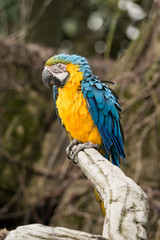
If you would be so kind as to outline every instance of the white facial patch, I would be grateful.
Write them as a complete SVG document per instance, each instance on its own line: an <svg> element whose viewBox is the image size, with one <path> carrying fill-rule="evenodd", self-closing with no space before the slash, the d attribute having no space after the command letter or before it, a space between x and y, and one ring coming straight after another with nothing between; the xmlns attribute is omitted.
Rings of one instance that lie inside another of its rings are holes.
<svg viewBox="0 0 160 240"><path fill-rule="evenodd" d="M66 71L66 65L61 63L57 63L57 64L49 66L49 69L54 73L62 73Z"/></svg>
<svg viewBox="0 0 160 240"><path fill-rule="evenodd" d="M65 72L59 73L53 73L55 74L52 73L55 77L61 81L62 81L68 77L69 75L69 74L66 70Z"/></svg>

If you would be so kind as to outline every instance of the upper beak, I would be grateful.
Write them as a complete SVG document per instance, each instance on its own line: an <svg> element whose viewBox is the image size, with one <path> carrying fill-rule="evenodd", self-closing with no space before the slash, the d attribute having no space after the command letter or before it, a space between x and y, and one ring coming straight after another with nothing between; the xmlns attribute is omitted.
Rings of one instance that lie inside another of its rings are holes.
<svg viewBox="0 0 160 240"><path fill-rule="evenodd" d="M45 67L42 73L42 80L45 86L49 88L51 88L51 86L56 85L58 87L63 87L67 81L69 76L69 73L67 71L59 73L53 73L46 67Z"/></svg>
<svg viewBox="0 0 160 240"><path fill-rule="evenodd" d="M46 68L45 67L42 73L42 80L45 86L49 88L51 88L51 85L57 85L58 87L61 86L61 81L55 76Z"/></svg>

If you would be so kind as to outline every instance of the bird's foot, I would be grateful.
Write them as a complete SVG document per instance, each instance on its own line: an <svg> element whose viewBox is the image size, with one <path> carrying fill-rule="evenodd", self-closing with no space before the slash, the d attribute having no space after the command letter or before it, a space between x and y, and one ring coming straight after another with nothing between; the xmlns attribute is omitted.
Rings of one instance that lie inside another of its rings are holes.
<svg viewBox="0 0 160 240"><path fill-rule="evenodd" d="M77 140L78 139L73 139L70 143L66 149L66 151L67 157L75 163L77 163L76 161L76 157L79 152L87 148L94 148L98 150L99 150L99 145L97 144L93 144L90 142L83 143Z"/></svg>

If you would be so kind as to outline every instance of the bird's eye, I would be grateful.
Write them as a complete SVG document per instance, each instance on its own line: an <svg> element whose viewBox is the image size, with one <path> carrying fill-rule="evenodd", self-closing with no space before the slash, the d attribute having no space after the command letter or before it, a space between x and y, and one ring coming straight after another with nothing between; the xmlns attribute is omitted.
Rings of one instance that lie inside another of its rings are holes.
<svg viewBox="0 0 160 240"><path fill-rule="evenodd" d="M59 62L57 65L58 68L61 68L62 66L61 62L60 64Z"/></svg>

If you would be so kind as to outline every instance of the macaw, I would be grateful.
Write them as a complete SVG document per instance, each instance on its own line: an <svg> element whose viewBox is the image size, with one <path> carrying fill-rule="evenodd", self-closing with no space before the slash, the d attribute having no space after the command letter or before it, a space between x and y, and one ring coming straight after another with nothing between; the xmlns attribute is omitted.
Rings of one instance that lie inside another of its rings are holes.
<svg viewBox="0 0 160 240"><path fill-rule="evenodd" d="M87 60L85 58L78 55L70 55L61 54L51 57L46 63L42 75L42 79L45 85L53 88L53 96L57 112L61 123L69 134L72 139L77 139L73 141L73 145L77 143L78 141L85 144L84 147L90 147L98 145L101 152L108 160L110 155L112 163L119 166L120 157L124 159L125 157L123 142L123 136L119 113L121 110L118 100L118 96L107 86L98 79L98 77L93 74Z"/></svg>
<svg viewBox="0 0 160 240"><path fill-rule="evenodd" d="M53 96L58 117L61 123L65 128L71 139L72 140L67 150L68 154L73 161L77 153L82 149L92 147L99 148L100 153L114 164L119 166L120 158L125 158L123 142L123 131L120 122L120 117L119 113L121 110L116 93L105 84L101 82L97 76L93 75L92 71L88 62L85 58L78 55L72 55L61 54L51 57L46 63L42 75L42 80L45 85L53 90ZM72 147L80 141L80 146L75 152L71 151Z"/></svg>

